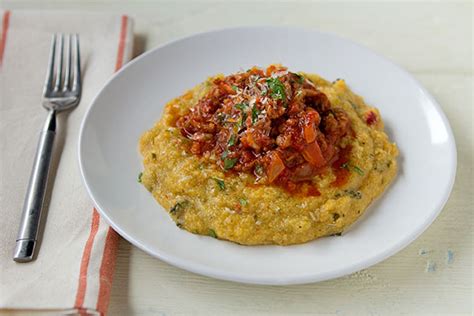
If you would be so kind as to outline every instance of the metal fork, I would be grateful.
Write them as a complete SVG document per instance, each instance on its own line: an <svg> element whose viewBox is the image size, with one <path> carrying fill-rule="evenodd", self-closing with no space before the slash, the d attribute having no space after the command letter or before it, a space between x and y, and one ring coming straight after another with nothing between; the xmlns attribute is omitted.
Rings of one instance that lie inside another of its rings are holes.
<svg viewBox="0 0 474 316"><path fill-rule="evenodd" d="M81 93L81 78L80 65L79 38L78 34L72 35L55 34L52 39L49 63L43 91L43 107L48 110L47 120L41 132L23 208L22 216L13 258L16 262L27 262L32 261L37 241L43 204L46 191L56 129L56 114L61 111L73 108L79 104ZM66 50L65 55L63 52L65 37L66 39ZM66 61L63 68L63 55L65 56Z"/></svg>

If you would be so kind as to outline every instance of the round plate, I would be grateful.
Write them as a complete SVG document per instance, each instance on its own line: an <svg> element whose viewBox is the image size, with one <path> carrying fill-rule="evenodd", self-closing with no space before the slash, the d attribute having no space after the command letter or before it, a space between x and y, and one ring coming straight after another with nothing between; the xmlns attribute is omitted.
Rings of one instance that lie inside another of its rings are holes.
<svg viewBox="0 0 474 316"><path fill-rule="evenodd" d="M454 181L456 166L456 152L454 139L448 121L437 103L415 79L402 69L367 49L349 41L330 34L300 29L267 27L255 27L220 30L196 35L169 43L148 52L128 64L111 79L95 98L82 123L79 144L79 159L82 176L89 193L101 214L119 234L142 250L171 264L193 272L217 278L247 283L268 284L291 284L313 282L339 277L373 265L396 253L415 239L432 223L448 199ZM292 70L318 74L329 80L344 78L351 89L363 97L368 104L379 108L391 140L397 143L400 152L398 177L382 197L373 203L364 216L341 237L328 237L304 244L291 246L243 246L205 236L199 236L177 228L166 212L137 180L142 164L137 145L140 135L160 119L165 103L214 74L220 73L229 74L255 65L266 66L272 63L280 63Z"/></svg>

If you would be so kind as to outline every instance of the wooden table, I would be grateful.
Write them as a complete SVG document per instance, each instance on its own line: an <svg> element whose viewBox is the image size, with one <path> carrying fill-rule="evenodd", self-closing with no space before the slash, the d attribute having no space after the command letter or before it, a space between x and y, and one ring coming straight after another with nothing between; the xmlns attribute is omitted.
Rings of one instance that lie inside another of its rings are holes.
<svg viewBox="0 0 474 316"><path fill-rule="evenodd" d="M75 9L119 12L128 14L135 19L136 51L143 51L170 40L193 33L229 26L274 24L302 26L335 33L360 43L389 58L409 71L431 92L441 105L451 123L456 139L458 151L458 169L455 187L446 207L431 227L409 246L394 256L370 268L340 279L313 284L283 287L246 285L212 279L187 272L155 259L122 240L120 245L109 315L145 314L160 315L266 315L270 314L331 315L471 315L473 308L472 276L473 222L473 92L472 33L473 7L471 2L457 3L319 3L295 1L272 3L272 1L248 2L229 1L211 2L115 1L100 0L90 1L16 1L4 1L5 7L16 9Z"/></svg>

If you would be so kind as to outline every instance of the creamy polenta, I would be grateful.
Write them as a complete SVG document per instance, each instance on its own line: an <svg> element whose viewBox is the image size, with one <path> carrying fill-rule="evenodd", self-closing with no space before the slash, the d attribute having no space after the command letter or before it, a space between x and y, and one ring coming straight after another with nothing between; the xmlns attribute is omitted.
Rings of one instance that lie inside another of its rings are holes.
<svg viewBox="0 0 474 316"><path fill-rule="evenodd" d="M139 180L168 212L179 227L193 233L205 235L246 245L273 244L286 245L302 243L324 236L340 234L362 215L371 202L383 192L396 176L398 151L396 145L390 142L384 130L384 124L378 110L365 104L363 99L352 92L343 80L329 82L316 75L303 73L291 73L283 66L273 65L265 69L254 68L228 77L221 75L212 77L166 105L161 119L140 138L139 146L145 168Z"/></svg>

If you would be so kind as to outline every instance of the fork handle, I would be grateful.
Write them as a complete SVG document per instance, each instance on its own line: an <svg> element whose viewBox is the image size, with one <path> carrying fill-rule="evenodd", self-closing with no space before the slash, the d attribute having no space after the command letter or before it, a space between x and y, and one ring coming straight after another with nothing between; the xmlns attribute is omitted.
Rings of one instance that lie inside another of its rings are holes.
<svg viewBox="0 0 474 316"><path fill-rule="evenodd" d="M27 191L25 197L20 225L14 253L13 260L19 262L27 262L32 261L37 240L41 217L47 185L50 166L53 150L54 140L56 133L56 111L50 110L48 114L47 120L41 132Z"/></svg>

